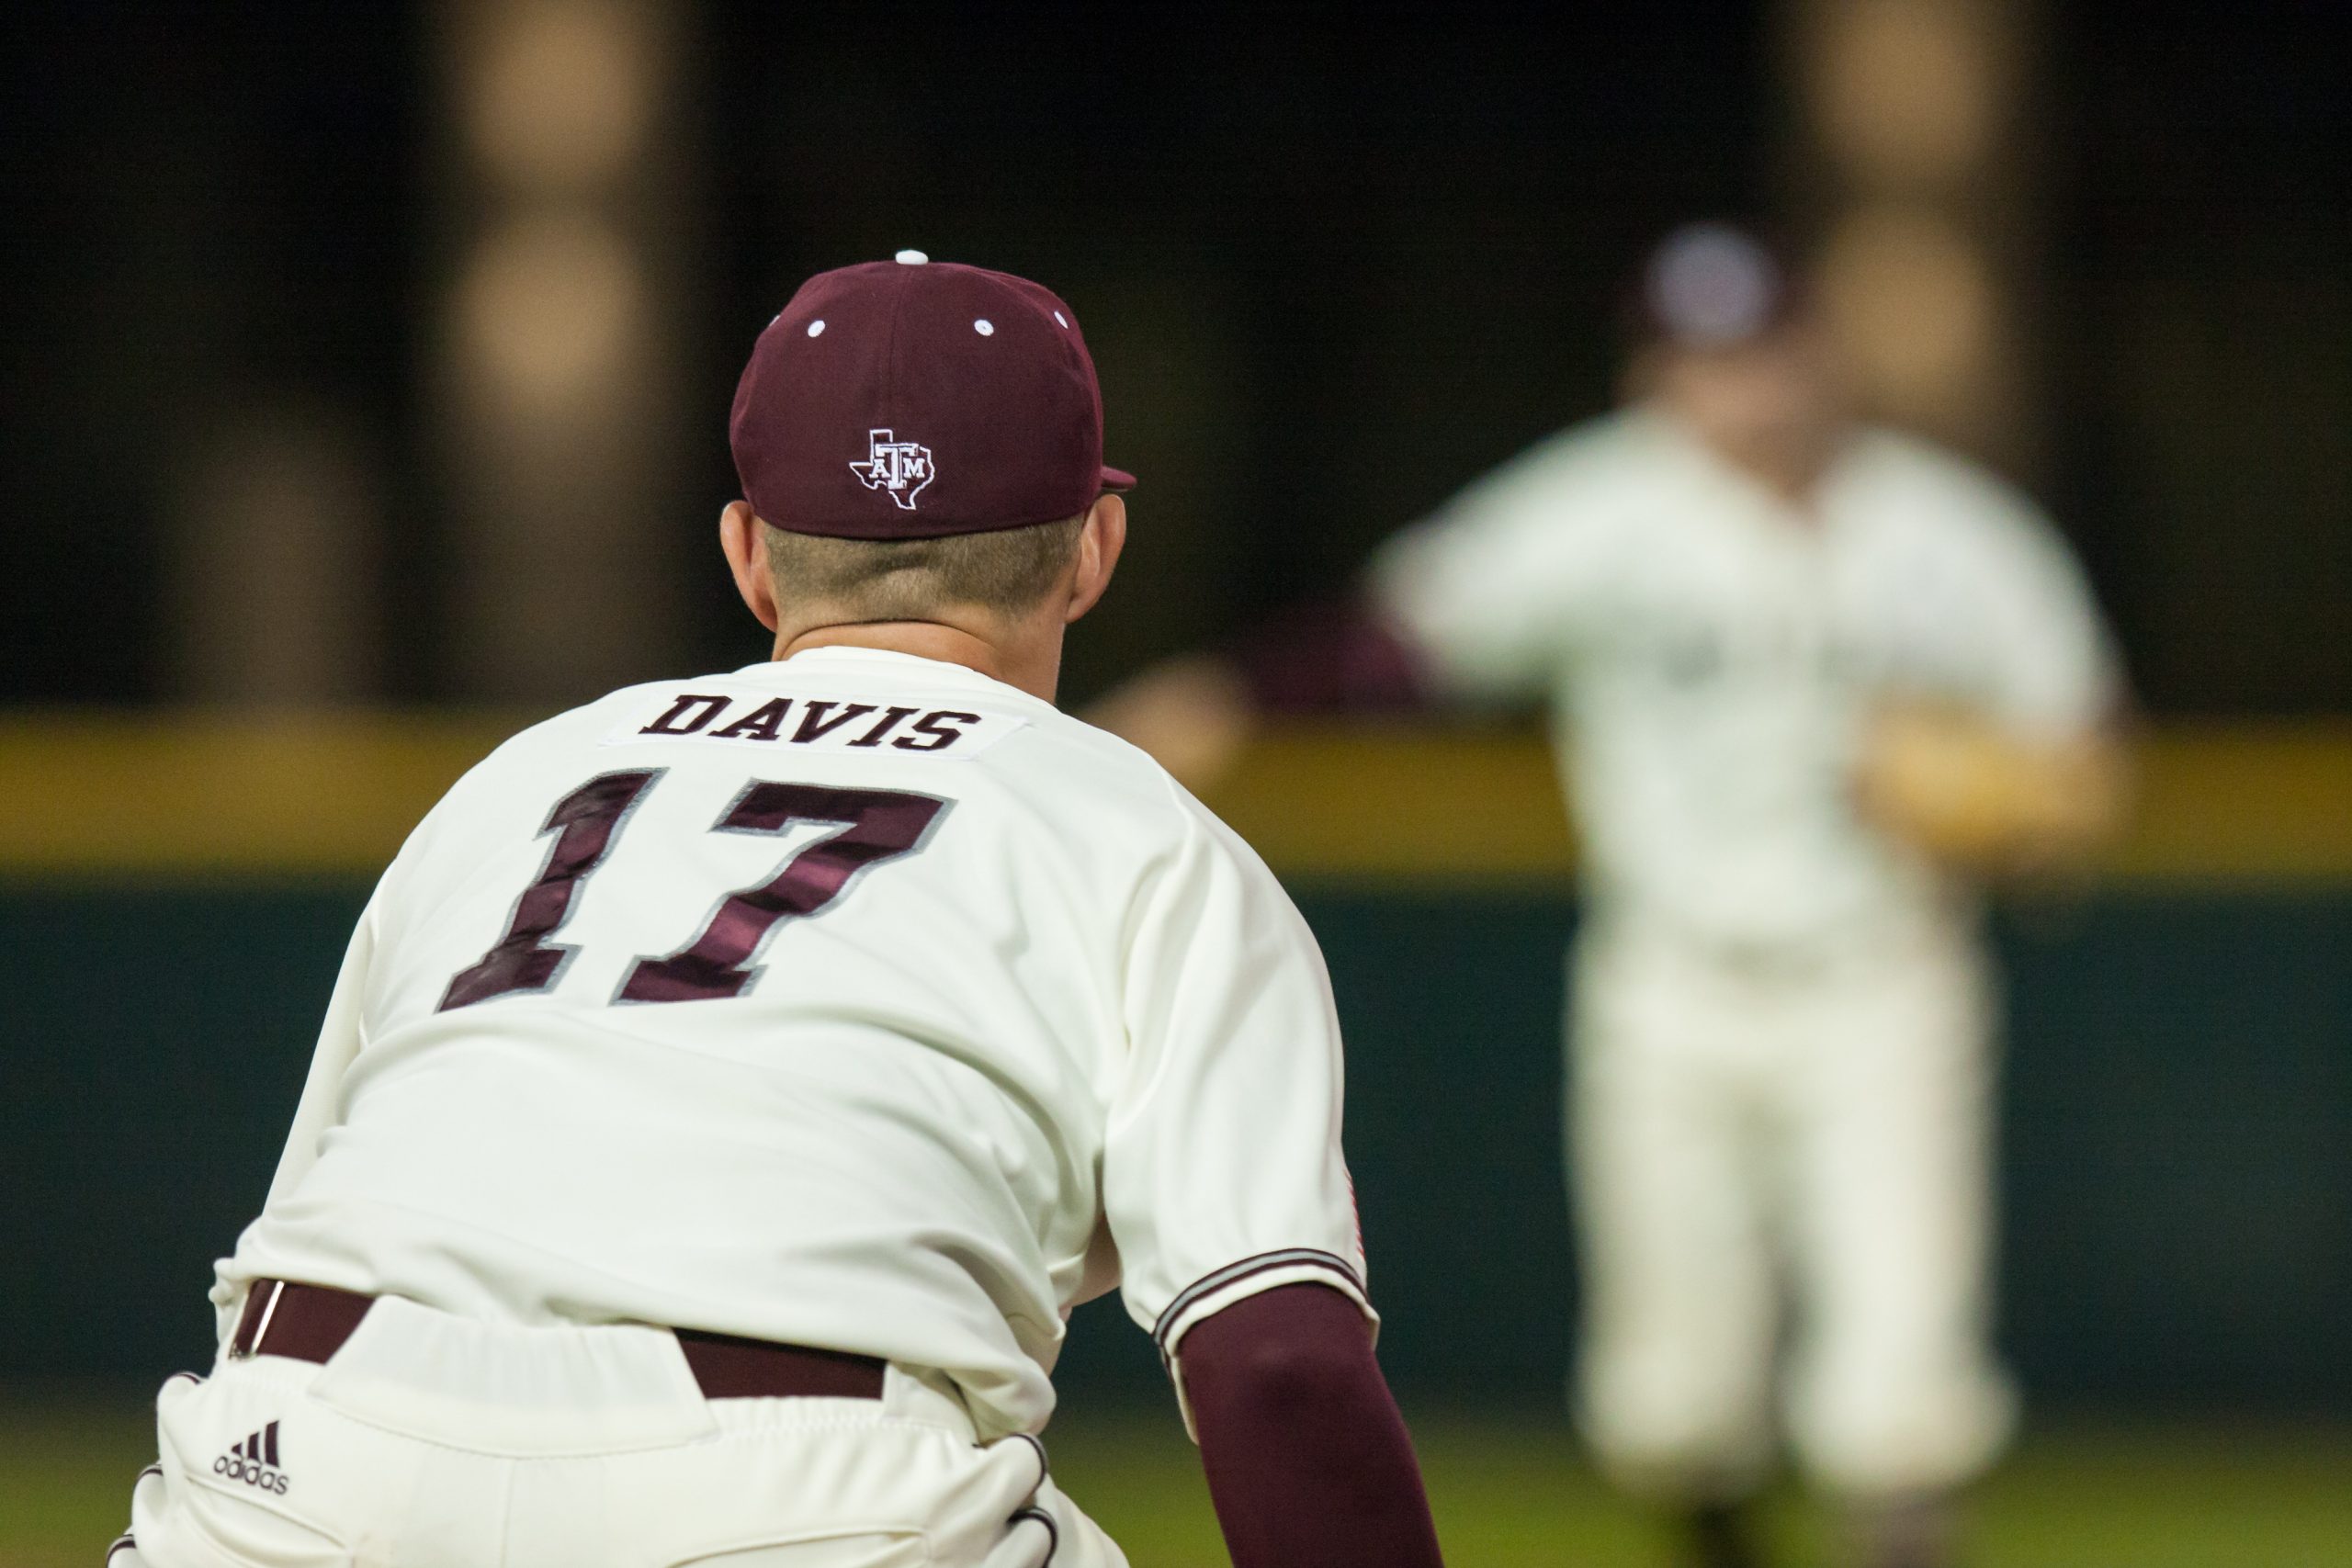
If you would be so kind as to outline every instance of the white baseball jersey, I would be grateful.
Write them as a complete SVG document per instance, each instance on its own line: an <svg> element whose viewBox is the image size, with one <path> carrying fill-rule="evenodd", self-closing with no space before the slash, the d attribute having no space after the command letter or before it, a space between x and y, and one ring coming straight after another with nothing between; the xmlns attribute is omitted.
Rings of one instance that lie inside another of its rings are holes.
<svg viewBox="0 0 2352 1568"><path fill-rule="evenodd" d="M1872 705L1891 696L1957 701L2039 737L2069 737L2097 725L2116 697L2115 662L2086 588L2057 534L2023 498L1977 469L1913 439L1877 430L1852 437L1804 513L1708 450L1663 413L1636 410L1557 435L1476 485L1435 518L1395 540L1374 565L1375 589L1388 611L1431 656L1441 680L1468 694L1549 694L1563 765L1579 810L1587 878L1611 919L1728 948L1809 946L1861 931L1917 926L1948 892L1922 857L1861 821L1849 795L1856 749Z"/></svg>
<svg viewBox="0 0 2352 1568"><path fill-rule="evenodd" d="M1258 1290L1309 1279L1363 1301L1362 1256L1340 1143L1341 1063L1329 982L1310 932L1263 863L1140 751L968 669L888 652L830 648L721 675L628 688L521 733L472 770L425 818L388 871L356 928L270 1199L218 1277L224 1327L248 1280L273 1276L404 1298L479 1319L527 1325L636 1321L861 1352L952 1376L985 1434L1042 1427L1053 1404L1048 1378L1070 1307L1123 1282L1126 1308L1169 1351L1193 1323Z"/></svg>

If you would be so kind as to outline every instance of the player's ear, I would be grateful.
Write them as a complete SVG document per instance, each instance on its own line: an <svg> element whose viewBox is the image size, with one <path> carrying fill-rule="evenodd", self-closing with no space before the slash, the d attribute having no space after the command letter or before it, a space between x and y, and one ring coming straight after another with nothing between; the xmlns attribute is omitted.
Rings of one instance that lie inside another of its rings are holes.
<svg viewBox="0 0 2352 1568"><path fill-rule="evenodd" d="M1644 403L1658 396L1661 390L1663 351L1657 344L1645 344L1634 350L1626 358L1618 381L1618 395L1621 402L1629 405Z"/></svg>
<svg viewBox="0 0 2352 1568"><path fill-rule="evenodd" d="M1078 543L1076 569L1063 615L1064 624L1073 623L1092 609L1108 586L1126 539L1126 516L1123 496L1106 492L1098 498L1081 526Z"/></svg>
<svg viewBox="0 0 2352 1568"><path fill-rule="evenodd" d="M777 630L779 618L763 533L756 514L748 502L738 499L723 509L719 522L720 542L740 595L760 623L772 633Z"/></svg>

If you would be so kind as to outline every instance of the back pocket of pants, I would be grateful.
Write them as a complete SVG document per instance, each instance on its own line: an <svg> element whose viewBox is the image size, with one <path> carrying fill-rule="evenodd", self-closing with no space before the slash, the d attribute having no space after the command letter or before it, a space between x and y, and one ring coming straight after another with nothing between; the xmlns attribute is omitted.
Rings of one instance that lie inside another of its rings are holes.
<svg viewBox="0 0 2352 1568"><path fill-rule="evenodd" d="M671 1568L926 1568L932 1561L924 1537L915 1532L869 1532L749 1546L678 1561Z"/></svg>
<svg viewBox="0 0 2352 1568"><path fill-rule="evenodd" d="M267 1564L272 1568L331 1568L352 1562L350 1552L324 1533L269 1506L205 1483L187 1483L181 1488L175 1524L204 1540L232 1562Z"/></svg>

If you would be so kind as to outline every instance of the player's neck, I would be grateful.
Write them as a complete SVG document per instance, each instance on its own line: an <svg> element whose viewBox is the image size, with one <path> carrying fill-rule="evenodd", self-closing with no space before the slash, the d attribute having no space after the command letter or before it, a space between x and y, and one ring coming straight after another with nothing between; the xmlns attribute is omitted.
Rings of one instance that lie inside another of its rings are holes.
<svg viewBox="0 0 2352 1568"><path fill-rule="evenodd" d="M779 633L772 658L780 661L804 651L823 648L860 648L896 652L965 667L1052 703L1058 683L1059 639L1027 638L994 639L953 625L928 621L889 621L831 625Z"/></svg>

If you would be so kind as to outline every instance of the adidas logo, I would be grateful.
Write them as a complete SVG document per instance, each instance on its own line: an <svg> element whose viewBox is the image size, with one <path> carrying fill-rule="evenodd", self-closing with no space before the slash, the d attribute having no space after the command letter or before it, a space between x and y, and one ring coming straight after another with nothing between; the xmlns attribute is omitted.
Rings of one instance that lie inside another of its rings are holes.
<svg viewBox="0 0 2352 1568"><path fill-rule="evenodd" d="M217 1458L212 1468L217 1473L274 1494L284 1495L288 1489L288 1478L279 1468L278 1422L272 1421Z"/></svg>

